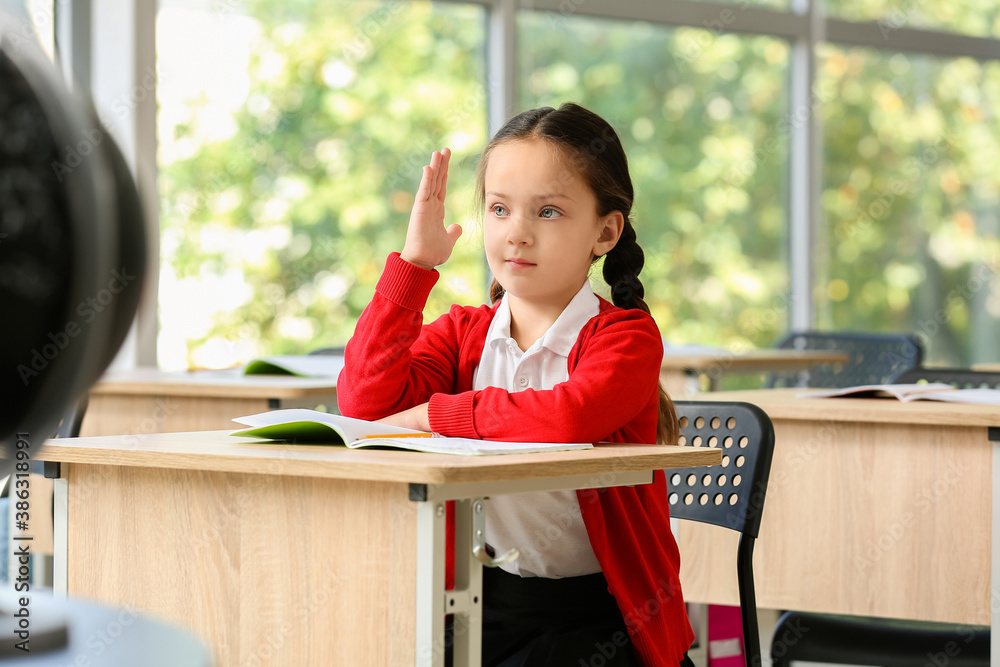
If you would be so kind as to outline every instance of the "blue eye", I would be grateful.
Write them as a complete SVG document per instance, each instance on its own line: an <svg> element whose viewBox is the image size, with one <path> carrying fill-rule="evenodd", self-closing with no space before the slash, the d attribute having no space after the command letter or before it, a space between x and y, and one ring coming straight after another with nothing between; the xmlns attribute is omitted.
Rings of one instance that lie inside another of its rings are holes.
<svg viewBox="0 0 1000 667"><path fill-rule="evenodd" d="M552 208L547 208L542 209L540 213L540 217L547 219L551 219L559 216L560 215L558 211Z"/></svg>
<svg viewBox="0 0 1000 667"><path fill-rule="evenodd" d="M507 212L504 206L498 204L491 207L491 212L496 216L500 217L504 216Z"/></svg>

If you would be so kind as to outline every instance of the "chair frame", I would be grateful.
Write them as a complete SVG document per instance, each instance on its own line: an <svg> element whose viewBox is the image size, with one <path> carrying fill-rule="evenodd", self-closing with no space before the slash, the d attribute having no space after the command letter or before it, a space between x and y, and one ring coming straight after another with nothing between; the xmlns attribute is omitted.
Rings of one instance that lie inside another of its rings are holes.
<svg viewBox="0 0 1000 667"><path fill-rule="evenodd" d="M681 444L688 446L717 446L724 450L724 465L708 468L687 468L667 471L671 517L679 519L697 521L731 529L740 533L737 555L737 571L745 658L747 666L758 667L762 663L753 574L753 550L759 531L774 448L774 432L770 417L756 405L740 402L706 401L676 401L675 406L680 422ZM748 479L736 481L735 476Z"/></svg>

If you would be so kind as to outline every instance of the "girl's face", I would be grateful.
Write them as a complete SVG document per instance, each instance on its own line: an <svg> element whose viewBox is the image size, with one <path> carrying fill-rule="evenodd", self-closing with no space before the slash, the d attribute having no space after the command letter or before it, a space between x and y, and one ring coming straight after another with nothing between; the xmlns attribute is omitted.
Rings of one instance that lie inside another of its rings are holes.
<svg viewBox="0 0 1000 667"><path fill-rule="evenodd" d="M494 147L488 159L484 178L485 192L484 242L489 267L513 299L524 299L537 305L564 308L583 285L594 257L608 252L616 243L621 233L624 217L617 211L602 217L598 215L597 202L590 188L557 147L541 139L507 141Z"/></svg>

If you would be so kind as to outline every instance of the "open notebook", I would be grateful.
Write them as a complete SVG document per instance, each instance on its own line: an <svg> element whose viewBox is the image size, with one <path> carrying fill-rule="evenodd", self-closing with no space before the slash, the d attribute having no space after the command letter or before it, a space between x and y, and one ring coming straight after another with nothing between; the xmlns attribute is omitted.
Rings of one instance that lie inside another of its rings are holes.
<svg viewBox="0 0 1000 667"><path fill-rule="evenodd" d="M234 436L293 442L298 444L345 445L349 448L384 447L445 454L474 455L509 454L585 449L593 448L592 443L570 443L506 442L440 436L435 434L392 426L306 409L272 410L232 420L250 427L229 433Z"/></svg>
<svg viewBox="0 0 1000 667"><path fill-rule="evenodd" d="M1000 390L984 388L960 389L941 383L920 383L918 384L894 384L862 385L838 389L799 393L798 397L813 398L838 397L890 397L905 402L923 400L977 404L1000 405Z"/></svg>

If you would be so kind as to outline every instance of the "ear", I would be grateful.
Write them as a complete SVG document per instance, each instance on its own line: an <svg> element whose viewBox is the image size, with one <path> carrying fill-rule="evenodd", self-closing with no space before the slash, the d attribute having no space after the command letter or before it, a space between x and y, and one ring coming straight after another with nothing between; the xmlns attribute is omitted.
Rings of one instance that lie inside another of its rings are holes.
<svg viewBox="0 0 1000 667"><path fill-rule="evenodd" d="M625 222L621 211L614 211L601 218L599 222L598 234L593 247L593 253L596 258L606 254L615 247L623 231Z"/></svg>

